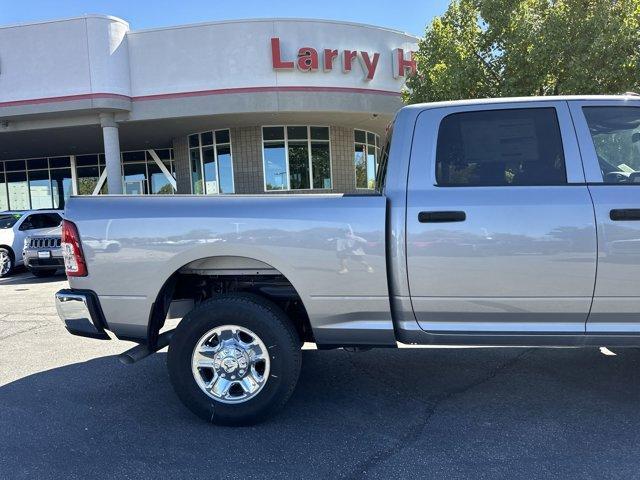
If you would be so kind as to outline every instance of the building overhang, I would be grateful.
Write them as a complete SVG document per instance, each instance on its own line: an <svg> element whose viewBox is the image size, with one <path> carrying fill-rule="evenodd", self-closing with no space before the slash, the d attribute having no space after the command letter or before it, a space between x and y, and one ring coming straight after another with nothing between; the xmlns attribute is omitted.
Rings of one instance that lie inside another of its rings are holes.
<svg viewBox="0 0 640 480"><path fill-rule="evenodd" d="M383 135L387 126L393 119L393 115L364 112L286 111L263 111L252 113L229 113L213 115L193 115L176 118L166 118L150 120L119 122L120 147L123 151L156 148L170 147L175 138L198 132L227 128L270 125L304 125L333 126L362 129ZM36 121L27 119L22 121L30 125L4 131L0 125L0 160L36 157L94 153L103 151L103 138L100 123L96 116L43 119Z"/></svg>
<svg viewBox="0 0 640 480"><path fill-rule="evenodd" d="M271 112L346 112L391 115L402 105L400 95L405 76L412 66L411 52L416 49L417 38L388 29L344 22L292 19L254 20L210 23L131 32L125 21L113 17L93 15L72 19L0 28L0 132L27 127L53 115L60 115L62 125L71 116L79 117L113 111L122 123L195 116Z"/></svg>

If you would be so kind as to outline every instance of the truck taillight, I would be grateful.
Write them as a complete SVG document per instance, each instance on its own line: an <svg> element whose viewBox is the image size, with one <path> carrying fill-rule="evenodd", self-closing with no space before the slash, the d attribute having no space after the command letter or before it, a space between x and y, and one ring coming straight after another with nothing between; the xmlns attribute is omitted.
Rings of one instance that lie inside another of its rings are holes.
<svg viewBox="0 0 640 480"><path fill-rule="evenodd" d="M61 245L65 266L67 276L87 276L87 271L86 264L80 242L80 237L76 225L69 220L63 220L62 226Z"/></svg>

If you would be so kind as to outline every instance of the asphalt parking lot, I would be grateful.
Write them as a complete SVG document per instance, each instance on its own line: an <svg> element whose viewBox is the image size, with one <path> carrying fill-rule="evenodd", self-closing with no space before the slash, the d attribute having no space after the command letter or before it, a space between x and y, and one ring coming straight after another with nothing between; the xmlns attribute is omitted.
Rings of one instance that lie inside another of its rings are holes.
<svg viewBox="0 0 640 480"><path fill-rule="evenodd" d="M343 351L305 351L300 383L285 411L265 424L247 428L222 428L205 424L181 406L170 387L163 352L129 367L118 363L116 355L130 347L129 343L83 339L68 335L56 316L51 295L66 283L63 276L43 281L23 272L0 282L0 479L45 478L370 478L637 478L640 474L640 349L613 350L614 355L605 355L597 349L402 349L350 353Z"/></svg>

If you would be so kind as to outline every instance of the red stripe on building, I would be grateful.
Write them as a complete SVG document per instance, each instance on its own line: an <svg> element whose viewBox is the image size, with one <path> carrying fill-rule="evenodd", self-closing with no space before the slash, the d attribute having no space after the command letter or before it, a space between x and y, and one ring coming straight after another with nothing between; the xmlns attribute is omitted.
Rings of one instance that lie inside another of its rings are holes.
<svg viewBox="0 0 640 480"><path fill-rule="evenodd" d="M106 93L94 93L19 100L4 102L0 102L0 107L8 107L72 101L102 99L118 99L130 101L148 101L177 98L181 98L216 95L259 93L296 92L319 93L346 93L369 94L391 96L400 96L400 92L363 88L341 87L301 86L266 86L264 87L246 87L170 93L138 96L132 97L120 94Z"/></svg>

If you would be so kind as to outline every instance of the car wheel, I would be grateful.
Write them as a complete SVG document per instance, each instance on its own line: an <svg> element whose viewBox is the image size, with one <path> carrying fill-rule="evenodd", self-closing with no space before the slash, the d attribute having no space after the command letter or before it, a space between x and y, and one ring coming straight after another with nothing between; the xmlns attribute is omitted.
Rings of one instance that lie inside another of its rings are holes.
<svg viewBox="0 0 640 480"><path fill-rule="evenodd" d="M13 270L14 266L14 260L11 251L5 248L0 248L0 278L5 277L11 274Z"/></svg>
<svg viewBox="0 0 640 480"><path fill-rule="evenodd" d="M227 294L205 301L186 315L178 326L169 346L167 363L171 382L180 400L195 414L208 421L218 425L248 425L257 423L282 408L291 395L297 382L301 365L301 354L297 332L284 312L275 304L259 296L248 294Z"/></svg>
<svg viewBox="0 0 640 480"><path fill-rule="evenodd" d="M54 276L57 270L58 269L40 269L36 270L31 270L31 273L35 276L41 278Z"/></svg>

